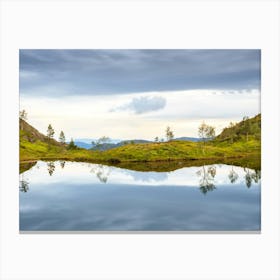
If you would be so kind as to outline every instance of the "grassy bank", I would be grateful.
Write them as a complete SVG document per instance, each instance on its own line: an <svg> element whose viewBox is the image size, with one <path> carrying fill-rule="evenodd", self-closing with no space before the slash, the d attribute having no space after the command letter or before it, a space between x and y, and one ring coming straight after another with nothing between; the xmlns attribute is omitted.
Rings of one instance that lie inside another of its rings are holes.
<svg viewBox="0 0 280 280"><path fill-rule="evenodd" d="M60 159L77 161L113 163L142 162L176 161L211 160L222 160L238 158L246 158L251 157L260 160L260 142L253 139L248 141L242 140L229 145L222 143L210 142L205 144L185 141L174 141L163 143L131 144L105 151L92 151L79 148L70 150L63 146L50 145L39 140L33 143L23 139L20 142L20 161Z"/></svg>
<svg viewBox="0 0 280 280"><path fill-rule="evenodd" d="M177 140L167 142L131 143L104 151L92 150L88 150L59 143L53 139L50 139L41 133L25 121L20 120L20 162L24 162L40 160L63 160L110 164L122 166L130 166L134 165L134 170L139 165L143 170L144 166L149 166L153 169L157 169L159 165L158 162L173 162L170 164L159 164L162 166L166 165L169 168L178 168L177 165L183 162L185 166L191 163L193 165L197 162L204 161L216 163L224 163L231 162L235 160L254 163L255 166L260 166L261 143L260 138L260 115L250 119L239 123L229 128L225 128L221 134L212 141L202 142L181 141ZM250 131L245 125L251 127Z"/></svg>

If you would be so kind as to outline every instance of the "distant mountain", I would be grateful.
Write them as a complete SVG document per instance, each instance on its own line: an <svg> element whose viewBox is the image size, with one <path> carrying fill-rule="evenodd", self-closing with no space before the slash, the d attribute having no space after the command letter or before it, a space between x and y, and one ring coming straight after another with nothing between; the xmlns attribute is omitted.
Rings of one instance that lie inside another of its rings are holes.
<svg viewBox="0 0 280 280"><path fill-rule="evenodd" d="M79 142L89 144L90 144L90 146L93 141L95 142L99 139L97 138L78 138L74 139L74 142L77 143ZM111 137L109 143L115 144L120 142L123 140L119 139L111 139Z"/></svg>
<svg viewBox="0 0 280 280"><path fill-rule="evenodd" d="M74 141L75 145L81 148L88 149L90 149L92 146L92 144L86 143L84 142ZM69 142L66 143L69 144Z"/></svg>
<svg viewBox="0 0 280 280"><path fill-rule="evenodd" d="M175 138L174 140L189 141L195 142L199 142L203 140L202 139L193 137L178 137L180 138Z"/></svg>
<svg viewBox="0 0 280 280"><path fill-rule="evenodd" d="M94 139L90 139L84 138L86 139L75 139L74 141L77 146L83 148L87 149L100 150L102 151L107 150L129 144L133 143L136 144L153 143L153 141L146 140L140 139L123 140L123 141L115 139L111 140L110 138L110 142L92 146L92 141L97 141ZM187 141L196 142L203 141L199 138L191 137L179 137L174 139L174 140ZM115 142L118 141L120 142Z"/></svg>
<svg viewBox="0 0 280 280"><path fill-rule="evenodd" d="M139 139L136 139L132 140L128 140L120 141L120 142L115 144L113 143L105 143L96 145L93 147L91 146L93 150L98 150L103 151L108 150L114 148L115 148L129 144L139 144L152 143L152 141L145 140Z"/></svg>
<svg viewBox="0 0 280 280"><path fill-rule="evenodd" d="M133 139L131 140L126 140L122 141L119 143L117 144L122 144L135 143L137 144L142 143L140 144L145 143L152 143L153 141L146 140L140 139Z"/></svg>

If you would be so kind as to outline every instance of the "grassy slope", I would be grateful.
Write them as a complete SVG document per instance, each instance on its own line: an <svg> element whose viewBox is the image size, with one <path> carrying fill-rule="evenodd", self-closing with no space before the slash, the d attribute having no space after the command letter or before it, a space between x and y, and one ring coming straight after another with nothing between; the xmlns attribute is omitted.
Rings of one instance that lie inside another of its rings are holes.
<svg viewBox="0 0 280 280"><path fill-rule="evenodd" d="M245 121L242 121L236 124L232 127L230 127L224 128L222 132L216 137L216 141L220 141L220 142L224 141L227 142L237 141L243 138L247 138L247 132L249 136L254 136L254 139L260 140L261 138L261 114L256 115L256 116ZM246 129L243 128L246 127Z"/></svg>
<svg viewBox="0 0 280 280"><path fill-rule="evenodd" d="M260 164L260 140L258 140L252 134L247 139L244 135L240 134L235 142L231 143L225 137L217 138L217 140L205 143L205 145L201 142L175 141L159 143L130 144L105 151L93 151L80 148L72 150L67 150L66 147L54 141L50 144L46 142L45 136L39 135L37 130L33 130L29 125L20 130L20 161L26 161L42 159L48 160L55 159L60 159L77 161L98 162L105 162L113 164L126 164L130 162L151 162L164 161L187 160L217 160L224 161L235 158L252 158Z"/></svg>
<svg viewBox="0 0 280 280"><path fill-rule="evenodd" d="M260 149L260 142L252 139L248 141L241 140L230 145L225 145L225 143L219 143L211 142L205 144L205 146L201 143L182 141L173 141L165 143L135 144L131 144L121 147L109 150L98 155L101 158L105 160L116 159L120 159L124 161L150 161L173 160L177 160L179 159L184 160L203 159L227 157L240 157L252 155L258 156Z"/></svg>

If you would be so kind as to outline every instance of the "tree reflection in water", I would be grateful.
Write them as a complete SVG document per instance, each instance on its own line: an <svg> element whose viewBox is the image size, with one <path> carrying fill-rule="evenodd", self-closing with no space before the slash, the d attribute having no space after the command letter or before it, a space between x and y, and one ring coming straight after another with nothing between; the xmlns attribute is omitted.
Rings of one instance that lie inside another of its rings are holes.
<svg viewBox="0 0 280 280"><path fill-rule="evenodd" d="M60 161L60 165L62 169L65 167L65 161Z"/></svg>
<svg viewBox="0 0 280 280"><path fill-rule="evenodd" d="M55 166L54 162L47 162L47 168L50 176L52 176L55 170Z"/></svg>
<svg viewBox="0 0 280 280"><path fill-rule="evenodd" d="M25 193L28 192L29 188L29 184L28 180L24 178L24 174L21 174L20 177L19 185L19 189L20 191Z"/></svg>
<svg viewBox="0 0 280 280"><path fill-rule="evenodd" d="M229 173L228 177L230 181L232 184L235 183L239 176L238 176L237 172L234 171L233 166L232 167L232 168Z"/></svg>
<svg viewBox="0 0 280 280"><path fill-rule="evenodd" d="M90 171L92 173L96 174L97 178L99 179L101 183L107 183L107 181L111 171L111 168L109 166L101 165L103 164L99 164L94 166L93 166Z"/></svg>
<svg viewBox="0 0 280 280"><path fill-rule="evenodd" d="M25 180L20 180L19 190L22 192L26 193L29 189L29 182Z"/></svg>
<svg viewBox="0 0 280 280"><path fill-rule="evenodd" d="M261 173L260 170L255 170L253 171L247 168L244 168L245 174L245 181L247 188L250 188L252 184L253 180L257 184L261 177Z"/></svg>
<svg viewBox="0 0 280 280"><path fill-rule="evenodd" d="M205 194L209 191L212 191L216 188L214 184L214 179L216 175L216 167L214 166L209 166L207 169L204 165L200 170L195 173L200 177L199 183L200 187L201 188L199 188L202 193Z"/></svg>

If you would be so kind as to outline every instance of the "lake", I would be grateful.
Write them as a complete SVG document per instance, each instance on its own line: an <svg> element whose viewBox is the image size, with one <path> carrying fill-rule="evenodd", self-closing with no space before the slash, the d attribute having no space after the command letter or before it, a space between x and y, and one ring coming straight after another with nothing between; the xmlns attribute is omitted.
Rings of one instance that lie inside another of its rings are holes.
<svg viewBox="0 0 280 280"><path fill-rule="evenodd" d="M164 231L261 231L261 194L260 171L232 165L219 164L185 167L170 171L158 172L137 171L128 169L97 164L59 161L50 162L38 161L21 167L19 191L19 219L20 231Z"/></svg>

